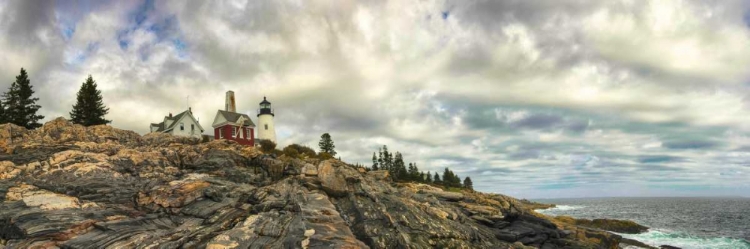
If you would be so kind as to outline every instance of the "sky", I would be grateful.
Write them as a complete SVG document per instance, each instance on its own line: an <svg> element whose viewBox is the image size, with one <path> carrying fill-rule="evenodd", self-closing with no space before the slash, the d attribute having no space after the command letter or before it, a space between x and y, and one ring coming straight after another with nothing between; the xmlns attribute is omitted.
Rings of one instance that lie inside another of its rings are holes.
<svg viewBox="0 0 750 249"><path fill-rule="evenodd" d="M589 0L525 1L521 0L311 1L46 1L0 0L0 91L5 91L23 66L28 72L46 120L68 116L78 89L89 74L97 81L114 127L146 133L151 122L160 122L166 114L183 112L189 105L207 131L218 109L223 109L225 91L234 90L239 111L254 116L264 95L273 103L279 148L295 142L316 148L321 133L329 132L343 161L370 165L372 154L380 145L402 153L407 162L415 162L422 171L441 171L448 166L461 177L470 176L477 190L528 198L647 196L750 196L750 2L734 0L681 1L677 0Z"/></svg>

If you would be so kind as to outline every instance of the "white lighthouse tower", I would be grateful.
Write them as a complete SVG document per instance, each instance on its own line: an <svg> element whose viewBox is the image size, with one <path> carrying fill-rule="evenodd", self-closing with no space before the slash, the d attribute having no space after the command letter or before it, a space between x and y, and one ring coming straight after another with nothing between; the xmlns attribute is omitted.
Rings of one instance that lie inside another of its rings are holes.
<svg viewBox="0 0 750 249"><path fill-rule="evenodd" d="M258 117L258 139L263 139L272 141L276 144L276 135L275 131L273 117L274 119L274 113L271 107L271 102L267 101L265 95L262 102L260 102L260 108L257 115Z"/></svg>

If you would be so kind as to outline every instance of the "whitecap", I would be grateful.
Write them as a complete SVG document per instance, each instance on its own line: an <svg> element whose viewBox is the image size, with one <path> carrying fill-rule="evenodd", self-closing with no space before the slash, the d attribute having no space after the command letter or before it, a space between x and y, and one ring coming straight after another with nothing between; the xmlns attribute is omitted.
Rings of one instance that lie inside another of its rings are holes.
<svg viewBox="0 0 750 249"><path fill-rule="evenodd" d="M574 205L556 205L556 207L547 209L540 209L536 210L537 212L545 214L553 214L567 211L581 209L585 207L586 206Z"/></svg>
<svg viewBox="0 0 750 249"><path fill-rule="evenodd" d="M750 249L750 242L743 239L739 239L723 237L706 238L695 236L680 232L668 232L664 230L652 229L647 232L640 234L619 234L622 236L631 239L637 240L656 247L663 245L669 245L687 249Z"/></svg>

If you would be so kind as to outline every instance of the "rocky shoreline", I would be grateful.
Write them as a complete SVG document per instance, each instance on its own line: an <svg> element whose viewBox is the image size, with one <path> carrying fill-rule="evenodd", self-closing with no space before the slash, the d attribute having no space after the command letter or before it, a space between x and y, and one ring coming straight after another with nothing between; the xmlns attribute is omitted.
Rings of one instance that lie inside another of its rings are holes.
<svg viewBox="0 0 750 249"><path fill-rule="evenodd" d="M35 130L29 130L10 124L0 125L0 245L10 248L371 248L619 248L621 236L594 228L561 222L532 211L540 205L498 194L488 194L470 191L450 192L431 185L393 182L386 171L367 171L337 160L277 157L227 141L214 141L207 143L160 134L141 135L107 126L83 127L58 118Z"/></svg>
<svg viewBox="0 0 750 249"><path fill-rule="evenodd" d="M650 228L629 220L605 219L592 219L594 220L576 218L560 215L562 216L547 217L550 219L560 227L564 228L572 226L608 232L623 234L639 234L648 232ZM661 245L658 248L636 240L622 237L620 239L619 248L642 249L681 249L670 245ZM544 207L540 209L549 209Z"/></svg>

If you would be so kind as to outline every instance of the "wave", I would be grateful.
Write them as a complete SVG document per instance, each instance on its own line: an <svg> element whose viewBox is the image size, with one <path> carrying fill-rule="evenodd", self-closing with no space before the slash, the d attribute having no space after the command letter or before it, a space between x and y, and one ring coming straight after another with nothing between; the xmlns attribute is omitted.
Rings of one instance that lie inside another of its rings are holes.
<svg viewBox="0 0 750 249"><path fill-rule="evenodd" d="M750 244L747 240L723 237L706 238L689 235L688 233L663 231L652 229L648 232L640 234L618 234L626 238L633 239L657 247L661 245L669 245L687 249L720 249L724 248L729 249L750 249Z"/></svg>
<svg viewBox="0 0 750 249"><path fill-rule="evenodd" d="M547 209L540 210L536 210L537 212L545 214L549 214L559 212L568 211L572 210L581 209L585 207L586 206L574 205L556 205L556 207Z"/></svg>

